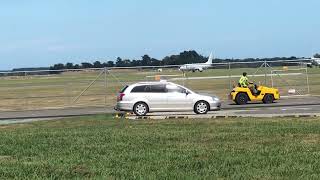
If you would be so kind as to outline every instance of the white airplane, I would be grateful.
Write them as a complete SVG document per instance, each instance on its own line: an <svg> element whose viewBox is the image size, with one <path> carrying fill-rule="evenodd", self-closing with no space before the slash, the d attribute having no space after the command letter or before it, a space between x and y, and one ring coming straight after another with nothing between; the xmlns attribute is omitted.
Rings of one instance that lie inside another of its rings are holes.
<svg viewBox="0 0 320 180"><path fill-rule="evenodd" d="M316 66L320 66L320 58L316 58L312 57L311 60L312 60L312 64L314 64Z"/></svg>
<svg viewBox="0 0 320 180"><path fill-rule="evenodd" d="M190 71L194 72L197 71L201 72L206 69L207 69L212 66L212 62L213 58L212 52L209 57L207 62L205 63L188 64L183 64L185 65L180 66L179 70L184 72L185 71Z"/></svg>

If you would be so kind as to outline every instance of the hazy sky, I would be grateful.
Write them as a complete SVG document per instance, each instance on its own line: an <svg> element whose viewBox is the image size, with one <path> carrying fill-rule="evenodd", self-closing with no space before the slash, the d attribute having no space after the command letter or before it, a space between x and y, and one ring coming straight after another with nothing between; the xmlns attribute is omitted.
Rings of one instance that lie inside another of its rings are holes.
<svg viewBox="0 0 320 180"><path fill-rule="evenodd" d="M100 60L114 60L118 56L125 58L138 58L145 54L158 58L162 58L167 55L180 53L180 51L193 49L207 56L212 50L216 57L225 58L263 57L284 56L304 56L309 57L316 52L320 52L320 15L319 10L320 0L198 0L161 0L157 1L149 0L79 0L2 0L0 4L0 69L7 69L15 67L27 67L46 66L60 62L64 63L68 61L78 63L85 60L89 61Z"/></svg>

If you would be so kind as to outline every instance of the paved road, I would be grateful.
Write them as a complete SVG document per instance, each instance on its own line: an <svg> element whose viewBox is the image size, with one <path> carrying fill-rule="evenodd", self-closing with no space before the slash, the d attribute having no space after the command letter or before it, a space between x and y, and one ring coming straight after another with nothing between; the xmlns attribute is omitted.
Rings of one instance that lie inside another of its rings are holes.
<svg viewBox="0 0 320 180"><path fill-rule="evenodd" d="M209 115L215 114L220 115L233 115L237 114L246 115L256 115L258 114L267 116L269 114L291 114L316 113L320 113L320 97L311 97L307 96L309 97L289 98L283 99L275 103L271 104L253 103L241 106L235 105L229 101L223 103L221 111L210 112ZM0 120L21 119L48 118L65 117L99 114L112 113L116 112L112 108L100 107L89 107L87 108L73 108L61 109L45 110L23 111L0 112ZM194 112L184 112L182 113L163 113L171 115L173 114L190 115L194 115ZM159 115L159 113L150 113L150 117L151 116Z"/></svg>

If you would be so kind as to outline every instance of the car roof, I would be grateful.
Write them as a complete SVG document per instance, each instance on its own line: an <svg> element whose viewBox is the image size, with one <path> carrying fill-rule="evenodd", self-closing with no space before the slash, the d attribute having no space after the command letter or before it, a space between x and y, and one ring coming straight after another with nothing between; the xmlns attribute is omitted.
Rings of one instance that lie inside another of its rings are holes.
<svg viewBox="0 0 320 180"><path fill-rule="evenodd" d="M170 82L164 81L151 81L147 82L139 82L132 85L141 85L156 84L175 84Z"/></svg>

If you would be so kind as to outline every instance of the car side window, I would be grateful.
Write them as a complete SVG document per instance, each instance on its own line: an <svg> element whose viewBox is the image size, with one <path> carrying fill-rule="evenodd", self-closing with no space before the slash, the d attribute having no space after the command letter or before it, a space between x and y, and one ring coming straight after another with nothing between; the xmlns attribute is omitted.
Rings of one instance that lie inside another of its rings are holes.
<svg viewBox="0 0 320 180"><path fill-rule="evenodd" d="M168 85L166 86L167 92L171 92L172 94L172 92L181 93L186 93L187 92L186 89L183 88L175 85Z"/></svg>
<svg viewBox="0 0 320 180"><path fill-rule="evenodd" d="M146 89L146 86L144 85L140 86L138 86L134 87L131 91L131 93L144 93Z"/></svg>
<svg viewBox="0 0 320 180"><path fill-rule="evenodd" d="M131 91L131 93L164 93L166 92L165 87L164 85L141 85L143 86L138 86L134 87Z"/></svg>
<svg viewBox="0 0 320 180"><path fill-rule="evenodd" d="M166 91L165 90L165 86L163 85L149 85L151 86L147 86L146 91L146 92L155 93L165 93Z"/></svg>

